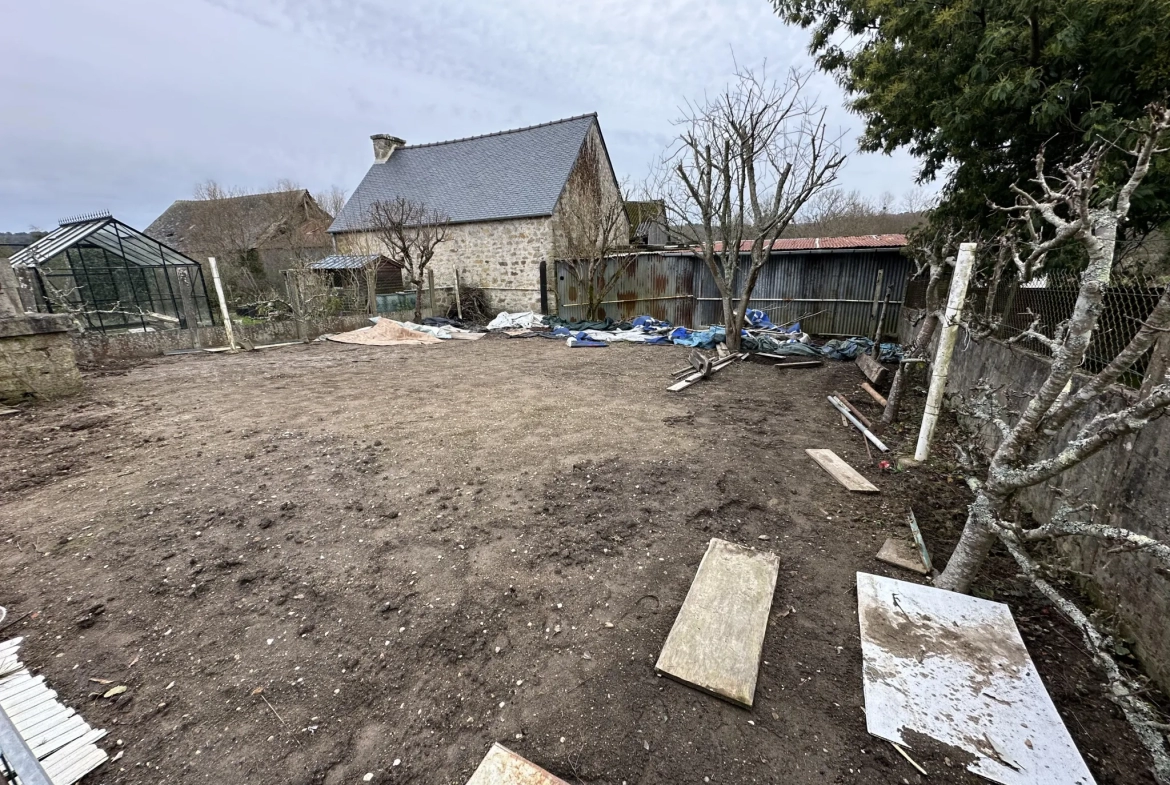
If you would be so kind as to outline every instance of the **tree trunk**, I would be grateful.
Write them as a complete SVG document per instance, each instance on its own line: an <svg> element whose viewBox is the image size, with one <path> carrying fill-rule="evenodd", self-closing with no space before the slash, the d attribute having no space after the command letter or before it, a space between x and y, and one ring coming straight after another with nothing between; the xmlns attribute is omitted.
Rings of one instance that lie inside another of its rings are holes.
<svg viewBox="0 0 1170 785"><path fill-rule="evenodd" d="M971 585L997 538L994 522L998 519L995 503L985 490L981 489L969 508L968 518L959 541L950 557L942 574L934 580L934 585L938 588L964 593L968 592Z"/></svg>
<svg viewBox="0 0 1170 785"><path fill-rule="evenodd" d="M422 307L424 292L424 281L421 274L415 277L416 298L414 312L414 322L418 324L422 324Z"/></svg>
<svg viewBox="0 0 1170 785"><path fill-rule="evenodd" d="M725 340L727 348L730 352L735 353L740 351L740 334L736 312L733 306L733 297L728 293L722 296L723 304L725 328L726 333Z"/></svg>
<svg viewBox="0 0 1170 785"><path fill-rule="evenodd" d="M908 376L916 371L924 363L900 363L893 379L886 406L881 417L881 423L888 426L896 420L906 387L909 381ZM919 330L914 343L908 356L913 359L925 356L938 324L938 314L936 310L927 314L924 321Z"/></svg>

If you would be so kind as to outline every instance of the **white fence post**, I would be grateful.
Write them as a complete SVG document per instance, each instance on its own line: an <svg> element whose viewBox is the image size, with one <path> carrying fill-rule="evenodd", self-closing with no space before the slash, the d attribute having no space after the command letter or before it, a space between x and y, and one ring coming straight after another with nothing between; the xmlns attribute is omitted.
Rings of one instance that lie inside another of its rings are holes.
<svg viewBox="0 0 1170 785"><path fill-rule="evenodd" d="M942 319L942 329L933 366L930 386L914 457L914 461L924 461L929 457L931 443L940 413L959 327L959 319L965 303L968 286L974 267L976 243L962 243L959 249L946 307Z"/></svg>
<svg viewBox="0 0 1170 785"><path fill-rule="evenodd" d="M214 286L220 306L225 328L229 350L235 353L236 347L231 320L222 285L215 257L209 257L208 260L212 274Z"/></svg>

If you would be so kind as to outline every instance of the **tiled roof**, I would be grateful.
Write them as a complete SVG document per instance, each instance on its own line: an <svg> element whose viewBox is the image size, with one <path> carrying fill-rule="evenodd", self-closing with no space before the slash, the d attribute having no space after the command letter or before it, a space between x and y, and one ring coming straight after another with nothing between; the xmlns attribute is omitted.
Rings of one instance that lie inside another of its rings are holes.
<svg viewBox="0 0 1170 785"><path fill-rule="evenodd" d="M530 127L445 142L400 147L385 162L373 164L330 228L333 233L366 229L369 209L376 202L405 198L446 215L453 222L468 222L551 215L591 126L597 122L595 113Z"/></svg>
<svg viewBox="0 0 1170 785"><path fill-rule="evenodd" d="M830 249L855 249L904 247L907 243L906 235L901 234L884 234L880 235L870 235L835 237L805 238L781 238L774 243L773 250L788 251ZM749 242L744 250L750 250Z"/></svg>
<svg viewBox="0 0 1170 785"><path fill-rule="evenodd" d="M890 248L901 248L907 245L906 236L901 234L883 234L881 235L869 235L834 237L782 238L775 241L773 245L773 252L792 252L822 250L860 250ZM752 245L751 241L742 241L741 246L741 253L750 253ZM722 252L722 242L715 242L715 252ZM698 251L698 246L692 251L677 252L688 254Z"/></svg>

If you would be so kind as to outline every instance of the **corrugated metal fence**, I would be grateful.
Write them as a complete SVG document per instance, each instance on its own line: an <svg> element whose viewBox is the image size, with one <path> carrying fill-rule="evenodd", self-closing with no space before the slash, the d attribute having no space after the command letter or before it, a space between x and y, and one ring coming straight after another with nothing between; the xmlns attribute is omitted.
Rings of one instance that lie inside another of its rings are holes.
<svg viewBox="0 0 1170 785"><path fill-rule="evenodd" d="M874 300L884 298L888 287L891 296L884 323L884 335L895 335L912 264L895 248L882 249L797 251L775 253L759 275L749 306L766 311L774 323L783 324L800 320L804 331L824 336L854 336L871 334L875 323ZM698 327L722 322L721 299L714 279L701 258L686 253L649 253L638 255L602 302L599 318L629 319L642 313L679 325ZM561 317L583 319L587 305L581 285L563 261L556 264L556 289ZM628 262L622 258L610 260L598 278L607 278Z"/></svg>

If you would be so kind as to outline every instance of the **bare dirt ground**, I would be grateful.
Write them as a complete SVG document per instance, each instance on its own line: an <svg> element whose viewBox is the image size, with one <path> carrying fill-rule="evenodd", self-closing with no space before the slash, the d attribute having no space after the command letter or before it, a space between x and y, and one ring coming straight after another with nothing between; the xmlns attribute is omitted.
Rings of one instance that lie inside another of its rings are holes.
<svg viewBox="0 0 1170 785"><path fill-rule="evenodd" d="M106 748L124 755L90 775L86 783L359 783L368 772L373 782L463 783L495 740L573 783L925 783L891 747L865 733L854 575L859 570L918 580L872 558L912 504L940 563L957 537L968 495L944 448L935 467L910 473L883 472L823 398L839 390L873 413L851 362L783 372L762 364L738 364L680 394L665 392L671 370L685 363L682 349L634 346L572 351L558 341L493 339L428 347L384 348L315 344L249 354L165 358L121 371L90 373L80 399L32 408L0 423L0 601L19 622L0 636L25 635L24 659L93 724L111 730ZM652 666L712 536L778 552L782 562L754 709L745 711L655 675ZM1011 603L1038 668L1099 783L1148 783L1148 762L1106 698L1073 630L1024 588L1001 560L994 563L980 591ZM805 456L807 447L830 447L881 486L881 496L849 495ZM979 782L939 752L917 746L913 753L935 782ZM129 689L110 700L97 678ZM893 433L895 450L910 437Z"/></svg>

